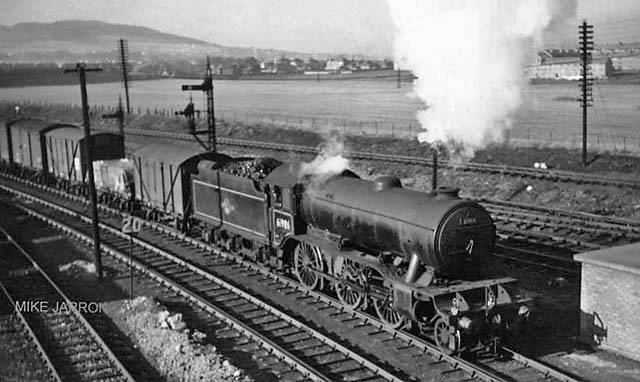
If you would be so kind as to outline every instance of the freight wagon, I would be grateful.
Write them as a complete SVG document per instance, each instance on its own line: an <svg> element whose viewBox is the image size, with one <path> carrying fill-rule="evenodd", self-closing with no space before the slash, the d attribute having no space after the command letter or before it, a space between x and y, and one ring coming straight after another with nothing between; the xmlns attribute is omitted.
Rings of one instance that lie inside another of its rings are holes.
<svg viewBox="0 0 640 382"><path fill-rule="evenodd" d="M0 157L6 166L12 167L26 176L33 177L46 182L55 181L67 189L71 188L75 191L83 193L86 188L85 184L86 172L90 167L84 153L85 140L83 130L76 125L52 123L36 119L23 119L0 124ZM92 132L89 142L93 161L118 160L124 158L124 139L121 135L109 133Z"/></svg>

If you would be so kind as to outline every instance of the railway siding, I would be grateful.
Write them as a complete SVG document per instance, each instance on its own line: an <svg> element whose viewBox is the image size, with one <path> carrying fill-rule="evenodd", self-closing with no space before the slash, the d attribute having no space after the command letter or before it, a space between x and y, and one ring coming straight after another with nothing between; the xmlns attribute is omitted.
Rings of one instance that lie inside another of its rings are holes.
<svg viewBox="0 0 640 382"><path fill-rule="evenodd" d="M621 187L640 188L640 181L623 177L614 177L597 174L591 174L552 169L539 169L526 167L486 164L469 162L461 163L444 160L438 161L440 167L462 171L499 174L521 177L582 184L595 184ZM279 152L291 152L299 154L316 155L321 151L315 147L288 144L223 138L218 138L218 143L224 146L253 149L268 150ZM359 151L345 151L344 156L350 159L374 161L431 167L434 162L429 158L410 156L383 154ZM125 129L125 134L137 136L165 138L187 141L195 141L192 135L184 133L176 133L159 131L135 129ZM103 128L105 130L115 132L117 129Z"/></svg>
<svg viewBox="0 0 640 382"><path fill-rule="evenodd" d="M456 361L454 358L453 363L449 363L451 366L451 364L455 365L454 369L458 369L459 368L458 364L459 365L464 363L464 361L457 359ZM483 378L483 379L488 380L501 380L500 378L492 377L488 379ZM475 369L475 370L472 375L475 375L479 373L479 369ZM409 345L413 347L417 346L411 344L416 342L413 341L409 341ZM392 338L394 338L399 334L394 334ZM442 358L440 362L444 361L442 360ZM77 213L74 214L78 215ZM420 346L417 347L420 348ZM339 313L342 314L344 313Z"/></svg>
<svg viewBox="0 0 640 382"><path fill-rule="evenodd" d="M125 381L134 382L133 377L118 358L72 302L32 258L4 229L0 227L0 232L11 244L14 250L6 251L0 259L3 271L1 277L0 288L16 309L18 316L35 344L52 378L59 381L76 380L81 381L96 380ZM32 308L24 309L25 304Z"/></svg>

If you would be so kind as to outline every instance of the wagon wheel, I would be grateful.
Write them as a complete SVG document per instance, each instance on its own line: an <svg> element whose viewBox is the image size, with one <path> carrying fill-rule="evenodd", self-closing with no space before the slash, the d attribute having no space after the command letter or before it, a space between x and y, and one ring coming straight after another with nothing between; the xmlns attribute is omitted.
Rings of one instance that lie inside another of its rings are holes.
<svg viewBox="0 0 640 382"><path fill-rule="evenodd" d="M376 298L373 299L374 307L379 319L390 329L396 329L400 328L405 325L406 321L405 317L395 310L393 306L393 299L391 295L387 295L384 299L380 299Z"/></svg>
<svg viewBox="0 0 640 382"><path fill-rule="evenodd" d="M317 248L306 243L301 242L295 247L294 254L294 272L300 282L306 289L311 290L319 288L321 285L321 281L322 277L314 271L323 272L322 260L320 252Z"/></svg>
<svg viewBox="0 0 640 382"><path fill-rule="evenodd" d="M460 338L459 334L455 328L448 324L448 323L443 317L439 317L435 323L433 332L434 338L438 347L446 354L452 354L457 352L460 348Z"/></svg>
<svg viewBox="0 0 640 382"><path fill-rule="evenodd" d="M346 283L337 282L335 286L335 290L338 297L342 304L351 309L358 309L362 304L365 298L364 292L353 287ZM357 264L350 259L346 259L340 272L339 277L352 283L362 286L361 271Z"/></svg>

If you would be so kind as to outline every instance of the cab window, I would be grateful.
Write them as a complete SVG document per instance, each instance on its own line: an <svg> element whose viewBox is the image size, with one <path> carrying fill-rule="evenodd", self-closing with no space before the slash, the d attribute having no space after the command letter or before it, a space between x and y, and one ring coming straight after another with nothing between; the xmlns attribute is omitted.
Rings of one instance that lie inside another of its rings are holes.
<svg viewBox="0 0 640 382"><path fill-rule="evenodd" d="M274 186L272 190L272 196L273 206L276 208L282 208L282 195L281 188L278 186Z"/></svg>

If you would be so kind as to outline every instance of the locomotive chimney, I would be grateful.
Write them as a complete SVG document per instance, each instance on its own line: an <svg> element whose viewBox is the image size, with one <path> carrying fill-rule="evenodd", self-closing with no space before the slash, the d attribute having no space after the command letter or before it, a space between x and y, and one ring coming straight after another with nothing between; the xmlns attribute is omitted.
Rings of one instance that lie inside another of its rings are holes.
<svg viewBox="0 0 640 382"><path fill-rule="evenodd" d="M437 199L445 200L446 199L458 199L459 197L459 193L460 189L458 188L444 187L440 187L435 190Z"/></svg>
<svg viewBox="0 0 640 382"><path fill-rule="evenodd" d="M389 176L382 176L374 179L374 191L381 191L386 190L392 188L402 188L401 181L397 177Z"/></svg>

